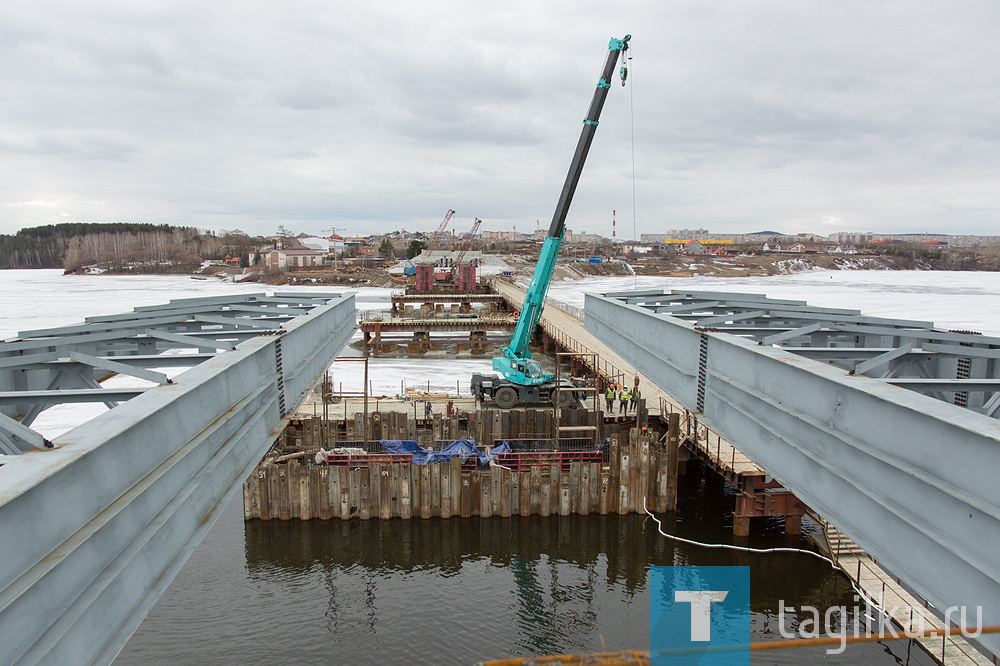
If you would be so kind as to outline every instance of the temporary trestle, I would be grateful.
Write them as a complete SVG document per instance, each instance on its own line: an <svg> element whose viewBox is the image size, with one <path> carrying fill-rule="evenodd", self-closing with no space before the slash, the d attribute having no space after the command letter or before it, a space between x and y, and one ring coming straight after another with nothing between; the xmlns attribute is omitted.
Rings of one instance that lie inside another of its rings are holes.
<svg viewBox="0 0 1000 666"><path fill-rule="evenodd" d="M90 318L83 325L22 332L16 340L0 344L0 434L6 454L0 459L0 661L22 663L109 663L172 579L235 491L281 432L284 417L292 411L355 331L354 296L308 292L185 299L120 315ZM47 405L83 400L101 402L114 407L48 442L29 426ZM104 389L99 382L109 374L129 375L143 386ZM164 369L189 367L170 379Z"/></svg>

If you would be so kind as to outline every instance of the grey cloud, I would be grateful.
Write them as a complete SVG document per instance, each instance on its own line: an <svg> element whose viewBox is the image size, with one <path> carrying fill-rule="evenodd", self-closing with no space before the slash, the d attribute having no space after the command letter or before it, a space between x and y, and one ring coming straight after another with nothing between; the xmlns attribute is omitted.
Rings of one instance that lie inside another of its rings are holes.
<svg viewBox="0 0 1000 666"><path fill-rule="evenodd" d="M292 7L262 2L201 4L183 0L159 5L44 0L5 8L0 25L0 152L0 202L59 201L60 208L0 205L0 233L69 213L75 219L127 218L268 232L290 221L316 232L336 219L361 231L435 224L448 207L526 231L551 214L610 37L633 31L632 88L613 87L570 218L571 228L610 231L610 210L631 221L633 114L634 118L638 234L687 225L729 231L814 224L834 217L868 231L917 228L992 233L1000 207L996 158L1000 85L987 63L1000 59L992 29L1000 11L987 0L951 5L925 2L678 1L669 3L511 2L496 6L455 2L345 4L305 0Z"/></svg>

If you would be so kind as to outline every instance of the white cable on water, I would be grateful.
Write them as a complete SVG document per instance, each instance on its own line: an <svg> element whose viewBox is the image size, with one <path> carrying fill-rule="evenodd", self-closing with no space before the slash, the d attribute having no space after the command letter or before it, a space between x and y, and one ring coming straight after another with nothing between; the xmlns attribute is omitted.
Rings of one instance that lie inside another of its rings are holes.
<svg viewBox="0 0 1000 666"><path fill-rule="evenodd" d="M645 496L643 498L643 511L656 522L659 533L666 538L683 543L700 547L712 549L724 549L755 553L770 553L781 552L804 553L822 560L828 563L836 570L841 571L833 560L813 551L803 549L782 547L760 549L728 544L711 544L692 540L670 534L664 531L660 520L648 509ZM862 600L885 616L892 619L888 612L884 609L882 605L876 602L848 577L852 587Z"/></svg>

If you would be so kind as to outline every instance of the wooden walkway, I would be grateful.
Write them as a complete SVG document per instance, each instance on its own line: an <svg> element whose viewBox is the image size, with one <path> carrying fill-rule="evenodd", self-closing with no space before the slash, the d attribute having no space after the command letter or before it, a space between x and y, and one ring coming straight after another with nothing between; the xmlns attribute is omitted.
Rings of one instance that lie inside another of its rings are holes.
<svg viewBox="0 0 1000 666"><path fill-rule="evenodd" d="M715 469L734 482L740 477L767 476L766 472L749 458L716 433L700 423L667 393L647 378L643 373L626 362L583 327L582 316L549 303L543 311L539 325L544 332L568 350L583 353L595 353L599 355L600 373L606 376L621 376L626 384L631 385L633 376L640 377L640 389L648 407L659 412L664 419L669 413L679 413L681 417L681 432L689 448ZM497 280L494 287L518 311L523 303L525 292L511 283Z"/></svg>
<svg viewBox="0 0 1000 666"><path fill-rule="evenodd" d="M682 432L692 432L685 442L689 448L695 451L707 464L727 477L765 476L766 472L748 457L719 435L707 427L697 422L693 417L688 417L694 422L690 425L684 424L685 414L681 414Z"/></svg>
<svg viewBox="0 0 1000 666"><path fill-rule="evenodd" d="M986 666L995 663L975 649L960 633L960 629L952 627L953 636L945 636L945 624L919 600L908 592L900 583L878 565L873 558L833 526L820 519L826 539L825 551L838 566L868 597L888 611L897 626L897 634L907 630L914 634L926 630L937 630L942 636L938 638L920 638L916 640L935 661L946 666ZM971 609L966 621L971 631L975 631L975 612ZM876 621L872 623L872 633L880 630ZM884 631L889 632L893 627L884 627Z"/></svg>

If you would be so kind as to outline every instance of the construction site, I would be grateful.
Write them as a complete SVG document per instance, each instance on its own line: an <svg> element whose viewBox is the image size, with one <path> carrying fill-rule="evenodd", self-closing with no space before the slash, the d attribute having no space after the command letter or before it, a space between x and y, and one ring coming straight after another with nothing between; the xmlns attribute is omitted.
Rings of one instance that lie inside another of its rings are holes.
<svg viewBox="0 0 1000 666"><path fill-rule="evenodd" d="M690 464L705 464L741 490L733 524L736 535L747 536L753 517L784 516L789 533L798 533L804 507L743 455L584 330L581 314L557 303L545 310L530 340L531 357L553 373L555 385L569 385L547 403L499 404L503 397L476 395L468 377L455 377L454 390L429 392L410 385L391 395L371 392L370 359L390 353L420 357L429 350L462 350L485 357L496 354L516 324L526 293L509 281L493 279L464 292L434 280L435 265L418 265L414 287L393 294L390 310L362 314L359 323L365 356L337 359L333 375L342 364L363 365L361 390L347 390L329 378L306 400L243 489L246 519L388 518L533 515L644 512L643 497L649 507L667 511L676 504L676 478ZM416 453L441 464L412 464L414 452L392 447L407 440L418 447ZM474 281L476 266L464 265L458 273Z"/></svg>

